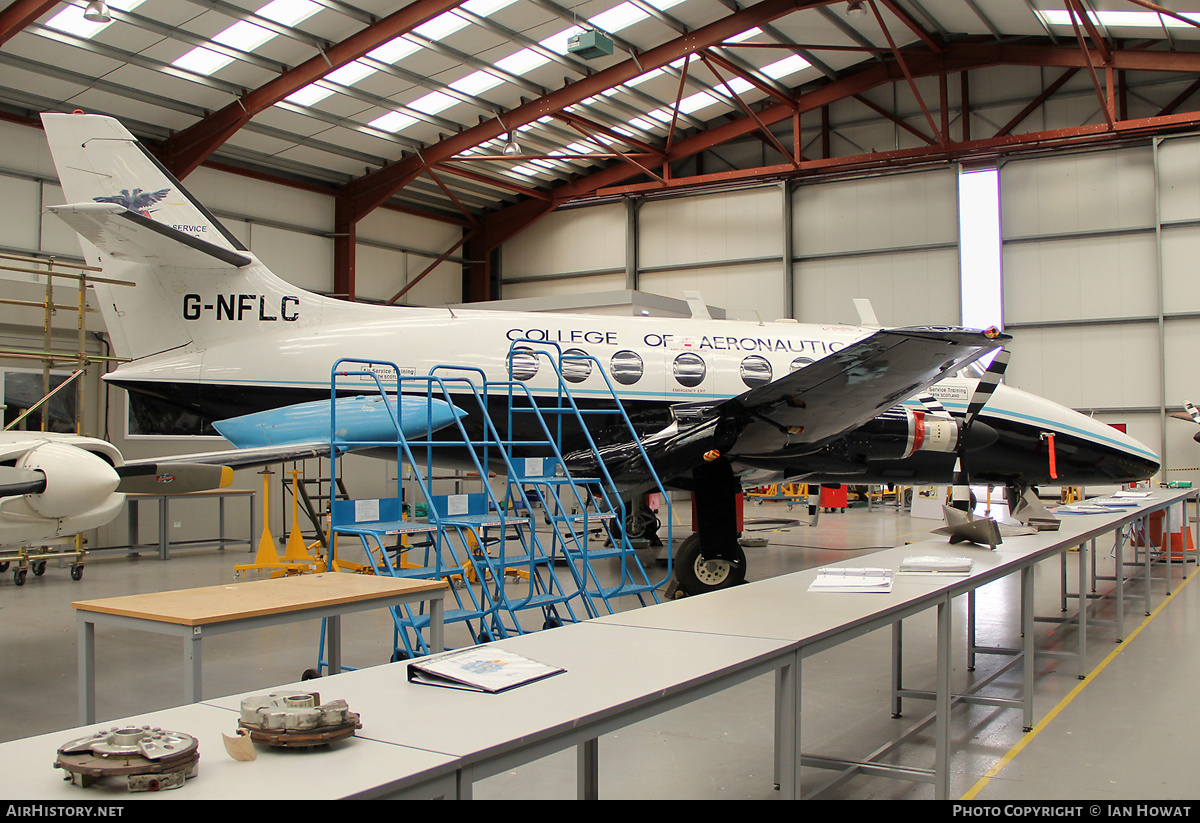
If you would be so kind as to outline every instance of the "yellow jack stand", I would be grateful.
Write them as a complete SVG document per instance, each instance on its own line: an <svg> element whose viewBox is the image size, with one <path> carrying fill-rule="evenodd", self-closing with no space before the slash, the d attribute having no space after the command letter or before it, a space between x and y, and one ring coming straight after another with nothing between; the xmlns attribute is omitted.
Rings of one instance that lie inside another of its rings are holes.
<svg viewBox="0 0 1200 823"><path fill-rule="evenodd" d="M301 537L296 519L296 505L295 494L298 471L293 471L293 524L284 558L280 558L269 528L270 505L269 500L270 477L275 473L266 469L259 473L263 475L263 529L259 542L255 562L251 564L236 564L234 570L236 580L246 571L269 571L272 578L324 570L324 561L309 555Z"/></svg>

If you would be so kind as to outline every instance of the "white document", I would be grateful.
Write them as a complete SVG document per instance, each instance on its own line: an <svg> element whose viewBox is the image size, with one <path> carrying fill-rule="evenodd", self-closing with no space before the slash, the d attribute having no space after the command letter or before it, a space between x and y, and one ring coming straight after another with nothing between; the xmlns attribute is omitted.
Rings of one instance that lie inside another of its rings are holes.
<svg viewBox="0 0 1200 823"><path fill-rule="evenodd" d="M457 494L455 495L448 495L447 500L447 515L466 515L469 510L469 504L468 495L464 494Z"/></svg>
<svg viewBox="0 0 1200 823"><path fill-rule="evenodd" d="M355 501L354 509L355 519L355 523L376 522L379 520L379 499L361 499Z"/></svg>
<svg viewBox="0 0 1200 823"><path fill-rule="evenodd" d="M890 569L876 568L835 568L821 568L807 591L844 592L871 592L886 593L891 591L894 572Z"/></svg>
<svg viewBox="0 0 1200 823"><path fill-rule="evenodd" d="M904 558L899 567L898 572L904 574L948 574L965 576L970 572L973 566L973 560L965 557L914 556Z"/></svg>

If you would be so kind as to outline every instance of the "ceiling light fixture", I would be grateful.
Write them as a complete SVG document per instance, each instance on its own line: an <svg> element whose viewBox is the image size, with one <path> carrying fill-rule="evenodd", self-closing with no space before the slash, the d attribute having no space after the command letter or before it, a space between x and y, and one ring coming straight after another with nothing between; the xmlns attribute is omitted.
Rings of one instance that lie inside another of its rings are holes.
<svg viewBox="0 0 1200 823"><path fill-rule="evenodd" d="M514 156L519 155L523 152L521 148L514 138L510 134L510 138L503 148L503 153L508 156Z"/></svg>
<svg viewBox="0 0 1200 823"><path fill-rule="evenodd" d="M87 6L83 14L84 19L96 23L107 23L111 22L111 16L108 8L103 0L93 0Z"/></svg>
<svg viewBox="0 0 1200 823"><path fill-rule="evenodd" d="M866 16L867 11L862 0L848 0L846 12L848 16Z"/></svg>

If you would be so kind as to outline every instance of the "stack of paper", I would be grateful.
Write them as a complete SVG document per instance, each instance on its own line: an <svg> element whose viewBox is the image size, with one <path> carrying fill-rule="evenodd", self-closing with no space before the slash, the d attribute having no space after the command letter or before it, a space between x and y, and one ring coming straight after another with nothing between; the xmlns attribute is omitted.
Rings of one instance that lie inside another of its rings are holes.
<svg viewBox="0 0 1200 823"><path fill-rule="evenodd" d="M965 557L916 556L904 558L899 568L899 573L928 574L945 574L968 575L973 566L973 560Z"/></svg>

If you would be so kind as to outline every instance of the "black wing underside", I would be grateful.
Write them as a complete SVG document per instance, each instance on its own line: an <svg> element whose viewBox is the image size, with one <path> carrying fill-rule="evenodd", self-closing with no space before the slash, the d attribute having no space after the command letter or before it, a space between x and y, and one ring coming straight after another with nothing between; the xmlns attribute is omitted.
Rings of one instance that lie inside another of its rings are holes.
<svg viewBox="0 0 1200 823"><path fill-rule="evenodd" d="M743 456L770 454L786 449L816 449L843 434L858 427L953 372L998 349L1011 337L958 329L909 328L881 330L791 374L719 404L712 410L732 423L738 439L727 453Z"/></svg>

